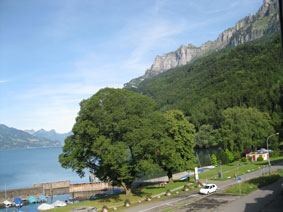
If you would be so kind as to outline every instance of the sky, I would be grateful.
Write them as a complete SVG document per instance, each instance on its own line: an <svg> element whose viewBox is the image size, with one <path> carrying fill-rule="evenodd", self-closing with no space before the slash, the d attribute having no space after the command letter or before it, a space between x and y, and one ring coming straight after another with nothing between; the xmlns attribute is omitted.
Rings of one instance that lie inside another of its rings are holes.
<svg viewBox="0 0 283 212"><path fill-rule="evenodd" d="M235 25L237 21L257 11L262 4L264 0L239 0L235 1L223 0L109 0L0 0L0 123L22 130L29 129L37 130L42 129L49 130L54 129L60 133L70 132L80 109L79 102L95 94L100 89L107 87L120 88L132 79L143 75L153 62L155 57L175 50L181 46L191 43L198 46L209 40L215 40L222 31Z"/></svg>

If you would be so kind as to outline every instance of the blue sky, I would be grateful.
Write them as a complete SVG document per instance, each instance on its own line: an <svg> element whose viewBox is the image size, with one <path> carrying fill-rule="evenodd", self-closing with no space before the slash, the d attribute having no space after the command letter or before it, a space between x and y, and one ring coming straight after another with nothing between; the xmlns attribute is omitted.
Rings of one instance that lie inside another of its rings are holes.
<svg viewBox="0 0 283 212"><path fill-rule="evenodd" d="M182 44L187 45L191 43L198 46L209 40L215 40L219 34L226 29L235 25L237 21L246 16L257 11L264 0L240 0L234 1L222 0L83 0L0 0L0 123L20 129L54 129L58 132L67 132L71 130L79 109L79 101L88 98L102 88L107 87L121 88L127 82L144 74L146 68L150 67L156 55L160 55L175 50Z"/></svg>

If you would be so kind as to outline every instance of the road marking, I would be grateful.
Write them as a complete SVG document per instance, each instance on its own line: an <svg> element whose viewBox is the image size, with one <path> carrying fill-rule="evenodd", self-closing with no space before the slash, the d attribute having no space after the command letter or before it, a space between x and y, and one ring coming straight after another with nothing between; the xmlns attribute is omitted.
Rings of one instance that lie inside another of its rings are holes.
<svg viewBox="0 0 283 212"><path fill-rule="evenodd" d="M187 197L185 198L184 198L173 201L166 203L161 204L150 208L139 211L139 212L143 212L151 210L155 208L157 208L161 206L164 206L164 204L167 205L180 201L187 199L189 198ZM190 195L189 197L191 197Z"/></svg>
<svg viewBox="0 0 283 212"><path fill-rule="evenodd" d="M213 199L228 201L232 201L235 200L239 198L237 195L236 198L217 198L217 197Z"/></svg>

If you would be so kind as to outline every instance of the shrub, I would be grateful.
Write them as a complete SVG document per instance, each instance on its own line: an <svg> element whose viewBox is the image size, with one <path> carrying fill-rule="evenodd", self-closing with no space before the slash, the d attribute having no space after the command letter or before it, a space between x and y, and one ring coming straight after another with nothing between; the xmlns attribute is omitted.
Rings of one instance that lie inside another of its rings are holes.
<svg viewBox="0 0 283 212"><path fill-rule="evenodd" d="M131 203L129 199L126 199L124 202L124 206L126 206L129 205L127 206L131 205Z"/></svg>
<svg viewBox="0 0 283 212"><path fill-rule="evenodd" d="M280 155L280 151L279 150L275 150L269 153L270 155L270 157L276 157Z"/></svg>
<svg viewBox="0 0 283 212"><path fill-rule="evenodd" d="M244 158L241 158L242 163L243 162L247 162L247 161L246 157L242 157Z"/></svg>
<svg viewBox="0 0 283 212"><path fill-rule="evenodd" d="M151 194L147 194L146 196L146 200L149 201L153 198L152 197Z"/></svg>
<svg viewBox="0 0 283 212"><path fill-rule="evenodd" d="M211 161L212 165L216 166L217 164L217 158L215 154L212 154L211 159Z"/></svg>
<svg viewBox="0 0 283 212"><path fill-rule="evenodd" d="M229 162L230 163L234 161L234 157L232 152L231 152L227 149L226 148L225 152L228 158Z"/></svg>
<svg viewBox="0 0 283 212"><path fill-rule="evenodd" d="M241 156L241 153L239 152L233 152L234 160L240 160Z"/></svg>
<svg viewBox="0 0 283 212"><path fill-rule="evenodd" d="M257 161L263 161L264 160L263 157L259 157L258 156Z"/></svg>
<svg viewBox="0 0 283 212"><path fill-rule="evenodd" d="M102 211L107 210L108 212L109 208L105 205L103 205L102 210Z"/></svg>
<svg viewBox="0 0 283 212"><path fill-rule="evenodd" d="M221 164L228 164L229 163L229 159L227 154L223 151L222 150L219 154L219 159L221 162Z"/></svg>

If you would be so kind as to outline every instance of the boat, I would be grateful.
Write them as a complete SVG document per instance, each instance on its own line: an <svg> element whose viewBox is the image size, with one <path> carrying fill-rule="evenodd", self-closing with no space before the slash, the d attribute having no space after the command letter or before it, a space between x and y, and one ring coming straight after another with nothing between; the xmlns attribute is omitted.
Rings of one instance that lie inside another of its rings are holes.
<svg viewBox="0 0 283 212"><path fill-rule="evenodd" d="M65 202L58 200L53 203L51 205L55 207L63 207L67 205Z"/></svg>
<svg viewBox="0 0 283 212"><path fill-rule="evenodd" d="M7 200L6 200L2 203L4 203L5 207L11 207L12 206L12 202L11 202Z"/></svg>
<svg viewBox="0 0 283 212"><path fill-rule="evenodd" d="M42 195L38 197L38 200L41 202L46 202L47 200L45 196L46 195Z"/></svg>
<svg viewBox="0 0 283 212"><path fill-rule="evenodd" d="M21 207L23 204L23 202L21 198L17 197L14 199L14 203L16 207Z"/></svg>
<svg viewBox="0 0 283 212"><path fill-rule="evenodd" d="M29 203L34 204L32 203L37 203L37 199L33 196L29 196L28 199Z"/></svg>
<svg viewBox="0 0 283 212"><path fill-rule="evenodd" d="M37 209L40 211L54 209L54 206L46 203L42 203L44 204L39 205Z"/></svg>

